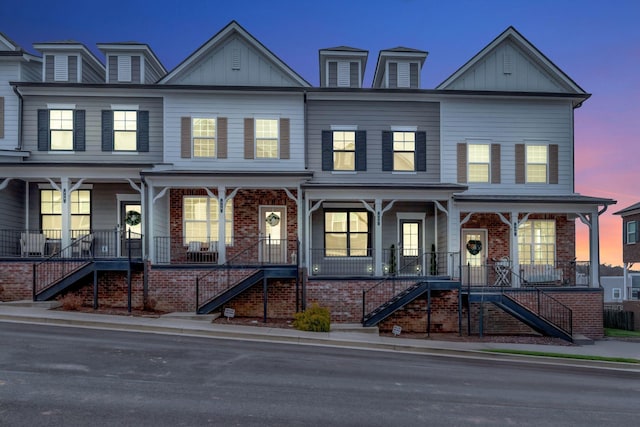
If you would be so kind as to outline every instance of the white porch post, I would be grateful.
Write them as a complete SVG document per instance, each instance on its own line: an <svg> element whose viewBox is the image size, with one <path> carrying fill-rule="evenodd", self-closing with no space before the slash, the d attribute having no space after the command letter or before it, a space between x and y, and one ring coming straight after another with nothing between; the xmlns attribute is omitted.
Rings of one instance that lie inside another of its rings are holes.
<svg viewBox="0 0 640 427"><path fill-rule="evenodd" d="M218 233L218 263L223 265L226 261L226 205L227 201L226 192L226 188L223 184L218 187L219 210Z"/></svg>
<svg viewBox="0 0 640 427"><path fill-rule="evenodd" d="M600 283L599 270L600 259L599 261L599 214L594 212L591 216L590 239L590 287L599 287Z"/></svg>
<svg viewBox="0 0 640 427"><path fill-rule="evenodd" d="M383 273L382 262L382 200L378 198L379 199L375 199L374 209L375 219L375 228L374 251L374 272L375 276L382 276Z"/></svg>
<svg viewBox="0 0 640 427"><path fill-rule="evenodd" d="M67 248L70 244L71 240L70 231L70 205L69 201L70 197L69 182L69 177L62 177L59 189L61 196L61 248Z"/></svg>

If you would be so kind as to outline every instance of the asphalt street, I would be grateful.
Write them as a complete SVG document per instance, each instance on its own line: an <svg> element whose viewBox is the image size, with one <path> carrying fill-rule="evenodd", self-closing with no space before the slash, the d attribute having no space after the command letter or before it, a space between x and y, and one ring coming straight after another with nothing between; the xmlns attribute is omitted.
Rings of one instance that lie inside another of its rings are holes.
<svg viewBox="0 0 640 427"><path fill-rule="evenodd" d="M611 370L594 370L573 366L537 365L506 361L454 358L442 356L377 352L350 349L74 328L0 322L0 425L14 426L193 425L258 425L262 426L313 425L377 426L444 425L635 425L640 414L637 396L640 391L640 374Z"/></svg>

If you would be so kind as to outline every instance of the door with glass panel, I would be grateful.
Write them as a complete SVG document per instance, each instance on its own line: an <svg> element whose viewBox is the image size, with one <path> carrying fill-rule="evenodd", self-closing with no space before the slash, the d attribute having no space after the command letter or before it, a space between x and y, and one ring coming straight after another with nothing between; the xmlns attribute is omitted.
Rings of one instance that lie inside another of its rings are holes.
<svg viewBox="0 0 640 427"><path fill-rule="evenodd" d="M260 262L274 264L283 264L287 263L287 251L286 206L260 206L259 213L260 235L259 258Z"/></svg>
<svg viewBox="0 0 640 427"><path fill-rule="evenodd" d="M126 202L122 201L120 207L120 214L122 219L122 223L120 228L123 232L120 237L121 238L120 247L120 256L128 257L131 250L131 257L141 257L142 251L142 212L140 202Z"/></svg>
<svg viewBox="0 0 640 427"><path fill-rule="evenodd" d="M463 284L480 285L485 285L487 281L487 274L486 269L487 261L486 254L488 253L487 248L487 234L486 230L477 230L465 229L462 232L462 279Z"/></svg>
<svg viewBox="0 0 640 427"><path fill-rule="evenodd" d="M400 220L400 246L398 249L398 273L404 275L420 275L424 274L423 263L423 257L424 251L422 245L422 220L407 220Z"/></svg>

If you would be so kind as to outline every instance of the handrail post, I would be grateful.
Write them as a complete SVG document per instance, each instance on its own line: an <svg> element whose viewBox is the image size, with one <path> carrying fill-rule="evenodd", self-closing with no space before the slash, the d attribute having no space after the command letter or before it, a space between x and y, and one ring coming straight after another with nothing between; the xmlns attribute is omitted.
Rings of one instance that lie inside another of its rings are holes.
<svg viewBox="0 0 640 427"><path fill-rule="evenodd" d="M196 305L196 314L197 314L199 307L199 282L200 278L198 277L196 277L196 293L195 297Z"/></svg>
<svg viewBox="0 0 640 427"><path fill-rule="evenodd" d="M36 265L34 262L32 265L32 274L33 272L32 279L32 291L33 301L36 301Z"/></svg>
<svg viewBox="0 0 640 427"><path fill-rule="evenodd" d="M364 323L365 314L365 297L366 291L367 290L363 289L362 294L362 319L361 323L365 324Z"/></svg>

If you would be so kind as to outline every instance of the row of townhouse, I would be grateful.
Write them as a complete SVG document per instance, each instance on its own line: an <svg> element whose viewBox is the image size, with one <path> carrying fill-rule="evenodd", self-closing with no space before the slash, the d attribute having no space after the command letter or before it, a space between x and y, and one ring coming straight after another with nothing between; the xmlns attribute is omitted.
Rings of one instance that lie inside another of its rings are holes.
<svg viewBox="0 0 640 427"><path fill-rule="evenodd" d="M0 36L0 195L4 212L0 219L0 298L46 300L72 292L82 295L89 303L154 307L160 310L209 312L233 307L236 315L287 318L314 301L330 308L334 321L375 323L384 331L398 324L406 330L469 333L532 332L602 336L602 293L599 287L598 217L614 201L574 193L574 111L590 96L511 26L435 89L421 89L420 77L428 52L400 47L379 52L370 89L362 87L369 52L344 46L319 50L320 87L313 87L234 20L169 72L147 45L138 43L99 43L104 63L79 42L34 43L41 56L30 55L6 37ZM575 260L576 220L589 228L590 260Z"/></svg>

